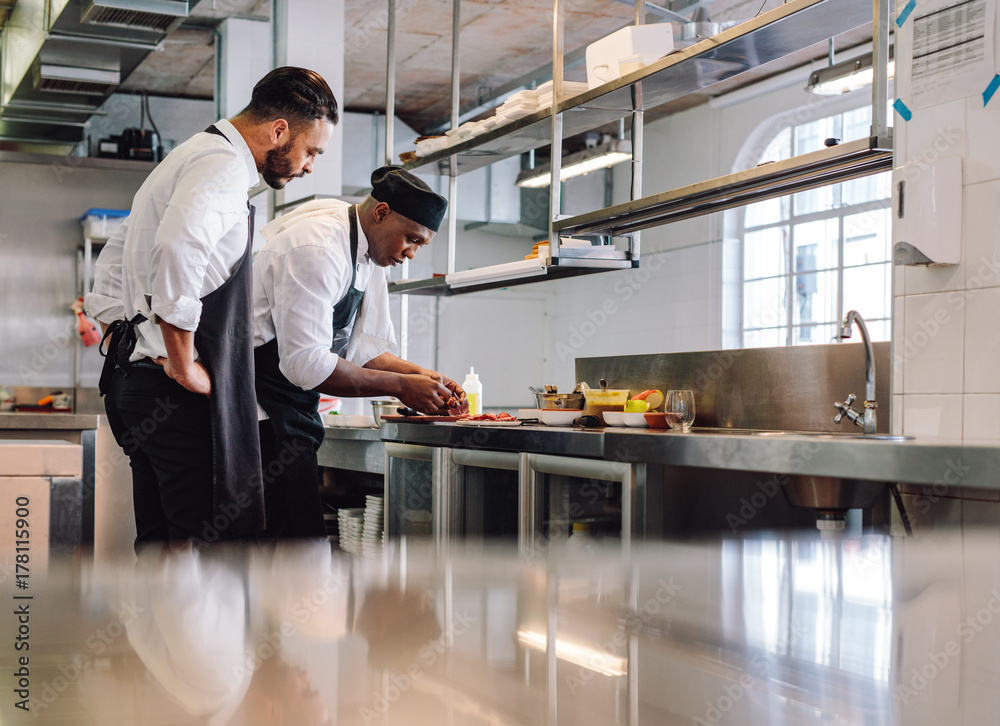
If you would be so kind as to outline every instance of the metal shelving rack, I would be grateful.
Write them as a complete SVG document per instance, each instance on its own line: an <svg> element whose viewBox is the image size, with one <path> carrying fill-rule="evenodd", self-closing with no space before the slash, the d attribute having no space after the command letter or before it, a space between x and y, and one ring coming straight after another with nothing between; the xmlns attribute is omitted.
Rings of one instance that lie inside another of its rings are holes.
<svg viewBox="0 0 1000 726"><path fill-rule="evenodd" d="M886 170L892 165L892 138L887 123L887 91L888 35L891 6L888 0L875 0L873 7L858 0L794 0L662 59L638 71L574 97L563 96L563 36L565 0L553 0L553 108L544 109L469 140L406 164L404 168L449 176L450 208L455 209L458 175L551 144L553 179L561 177L561 144L551 140L570 137L631 116L633 160L631 201L567 219L559 215L561 184L553 184L550 205L550 263L536 274L509 278L501 276L478 284L455 284L446 277L390 283L390 291L408 294L449 295L639 266L639 232L643 229ZM870 138L643 198L641 187L643 110L657 107L857 27L873 21L874 68L872 129ZM627 237L629 248L611 259L586 259L559 245L560 236L586 236L610 248L613 237ZM458 65L460 0L453 0L452 127L458 125ZM394 44L390 20L387 122L391 128ZM454 275L456 228L454 215L449 215L448 275ZM644 23L645 5L639 2L636 11L636 24ZM391 134L387 134L387 159L391 148ZM390 18L394 15L394 0L389 1Z"/></svg>

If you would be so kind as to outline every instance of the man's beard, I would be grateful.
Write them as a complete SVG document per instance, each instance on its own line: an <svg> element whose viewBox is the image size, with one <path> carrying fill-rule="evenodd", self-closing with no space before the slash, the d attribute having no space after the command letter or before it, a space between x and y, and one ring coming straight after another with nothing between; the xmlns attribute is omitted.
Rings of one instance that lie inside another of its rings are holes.
<svg viewBox="0 0 1000 726"><path fill-rule="evenodd" d="M263 168L261 174L266 183L273 189L282 189L291 178L299 178L304 176L304 172L297 174L292 174L293 165L290 159L291 148L295 138L291 138L284 146L269 150L266 154Z"/></svg>

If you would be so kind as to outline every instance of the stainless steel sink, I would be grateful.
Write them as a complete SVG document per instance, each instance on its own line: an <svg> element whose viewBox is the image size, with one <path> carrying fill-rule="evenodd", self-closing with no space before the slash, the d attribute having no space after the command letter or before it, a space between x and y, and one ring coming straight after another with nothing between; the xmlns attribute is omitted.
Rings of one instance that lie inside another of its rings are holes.
<svg viewBox="0 0 1000 726"><path fill-rule="evenodd" d="M857 508L864 508L872 506L880 496L885 496L887 491L887 482L881 482L846 478L797 475L792 475L787 477L783 490L789 503L795 506L827 511L840 511Z"/></svg>

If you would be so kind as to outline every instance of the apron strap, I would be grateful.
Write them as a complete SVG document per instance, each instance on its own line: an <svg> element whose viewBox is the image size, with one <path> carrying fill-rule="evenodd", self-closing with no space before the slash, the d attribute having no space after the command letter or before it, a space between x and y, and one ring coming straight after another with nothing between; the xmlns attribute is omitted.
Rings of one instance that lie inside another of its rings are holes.
<svg viewBox="0 0 1000 726"><path fill-rule="evenodd" d="M130 366L130 358L135 348L137 341L136 327L147 319L143 314L139 313L129 320L115 320L108 327L99 346L99 353L106 358L99 381L100 395L105 395L110 388L110 383L116 369L128 370Z"/></svg>

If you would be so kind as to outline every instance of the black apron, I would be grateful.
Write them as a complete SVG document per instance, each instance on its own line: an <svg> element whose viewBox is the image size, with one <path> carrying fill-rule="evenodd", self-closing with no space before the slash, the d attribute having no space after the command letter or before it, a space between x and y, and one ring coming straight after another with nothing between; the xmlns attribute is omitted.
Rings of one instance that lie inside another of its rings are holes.
<svg viewBox="0 0 1000 726"><path fill-rule="evenodd" d="M254 535L264 529L264 504L254 380L252 293L252 247L254 227L254 207L248 203L248 240L243 256L230 276L219 288L201 298L202 308L199 325L194 336L194 344L211 380L210 408L213 451L213 518L221 515L229 524L226 529L227 535L242 537ZM116 366L127 372L136 341L135 326L145 321L146 317L140 314L130 320L112 322L105 336L108 345L99 385L101 396L107 392ZM204 132L227 138L213 124Z"/></svg>
<svg viewBox="0 0 1000 726"><path fill-rule="evenodd" d="M319 499L316 469L316 454L324 438L324 429L318 410L320 394L312 390L305 390L289 381L280 370L277 337L254 350L257 402L267 415L274 435L274 452L290 451L297 454L292 461L283 461L273 469L265 462L268 487L276 487L290 495L285 498L290 502L303 502L298 507L305 511L294 511L294 505L288 513L291 530L302 536L321 536L325 535ZM332 324L334 338L355 319L365 292L355 289L358 239L356 206L349 207L351 267L352 275L347 294L333 307ZM301 492L301 496L292 496L291 492Z"/></svg>

